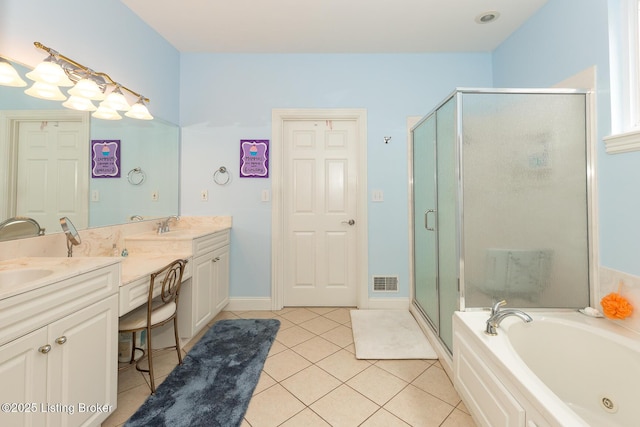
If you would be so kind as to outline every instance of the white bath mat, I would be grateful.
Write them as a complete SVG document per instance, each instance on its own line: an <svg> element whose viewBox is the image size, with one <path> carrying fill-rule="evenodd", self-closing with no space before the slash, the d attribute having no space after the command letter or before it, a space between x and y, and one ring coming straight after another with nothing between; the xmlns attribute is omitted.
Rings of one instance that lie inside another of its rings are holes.
<svg viewBox="0 0 640 427"><path fill-rule="evenodd" d="M351 310L351 320L357 359L437 359L437 356L418 324L409 311L401 310Z"/></svg>

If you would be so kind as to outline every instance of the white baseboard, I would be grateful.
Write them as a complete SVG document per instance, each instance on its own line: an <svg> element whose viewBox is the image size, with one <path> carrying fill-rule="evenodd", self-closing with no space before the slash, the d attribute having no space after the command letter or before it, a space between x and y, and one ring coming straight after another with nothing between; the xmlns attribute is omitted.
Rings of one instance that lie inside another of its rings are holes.
<svg viewBox="0 0 640 427"><path fill-rule="evenodd" d="M247 297L243 298L230 298L227 306L222 310L227 311L268 311L272 310L272 300L270 297L256 298Z"/></svg>
<svg viewBox="0 0 640 427"><path fill-rule="evenodd" d="M233 311L264 310L268 311L272 310L272 299L269 297L258 298L244 297L245 298L230 298L227 306L222 310L227 311ZM403 309L408 310L410 306L410 300L407 298L370 298L368 301L369 304L368 309Z"/></svg>

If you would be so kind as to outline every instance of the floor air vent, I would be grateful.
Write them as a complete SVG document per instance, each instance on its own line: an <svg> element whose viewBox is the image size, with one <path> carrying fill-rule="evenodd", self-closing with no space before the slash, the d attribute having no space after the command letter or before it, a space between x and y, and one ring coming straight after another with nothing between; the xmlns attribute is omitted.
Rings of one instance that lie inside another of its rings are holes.
<svg viewBox="0 0 640 427"><path fill-rule="evenodd" d="M373 276L373 292L398 292L398 276Z"/></svg>

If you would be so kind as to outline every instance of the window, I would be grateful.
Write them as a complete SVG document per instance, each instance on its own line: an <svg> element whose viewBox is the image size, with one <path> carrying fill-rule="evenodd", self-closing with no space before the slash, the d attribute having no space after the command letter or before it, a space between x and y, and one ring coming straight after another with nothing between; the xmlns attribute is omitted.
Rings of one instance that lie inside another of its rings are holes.
<svg viewBox="0 0 640 427"><path fill-rule="evenodd" d="M610 38L611 112L611 127L612 135L604 138L607 153L616 153L632 151L640 151L640 7L640 0L623 0L619 2L609 2L610 8L609 26Z"/></svg>

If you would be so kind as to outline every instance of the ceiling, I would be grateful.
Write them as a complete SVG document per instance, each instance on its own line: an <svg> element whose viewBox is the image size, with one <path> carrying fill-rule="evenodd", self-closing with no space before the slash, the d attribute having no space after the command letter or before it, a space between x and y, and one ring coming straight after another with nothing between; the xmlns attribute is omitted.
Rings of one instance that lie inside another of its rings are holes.
<svg viewBox="0 0 640 427"><path fill-rule="evenodd" d="M548 1L545 0L292 0L120 0L180 52L219 53L409 53L432 52L485 52L493 50ZM476 23L476 17L488 11L496 11L500 14L497 20L484 24Z"/></svg>

